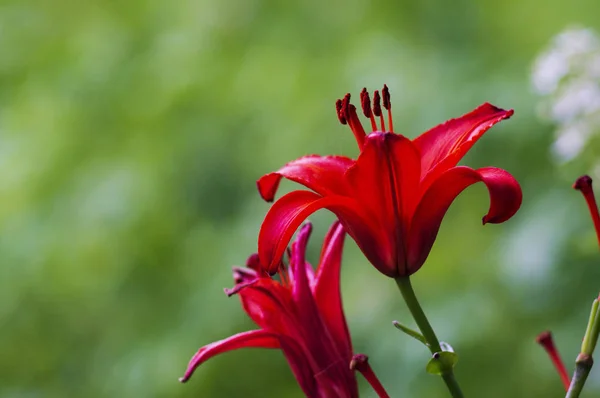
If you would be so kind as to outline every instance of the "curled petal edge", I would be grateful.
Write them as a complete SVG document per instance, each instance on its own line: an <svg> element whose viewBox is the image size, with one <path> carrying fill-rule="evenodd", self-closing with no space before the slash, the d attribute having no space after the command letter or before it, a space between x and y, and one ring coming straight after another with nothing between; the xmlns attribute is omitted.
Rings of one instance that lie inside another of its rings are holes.
<svg viewBox="0 0 600 398"><path fill-rule="evenodd" d="M488 103L484 103L472 111L457 118L449 120L434 127L416 138L413 142L421 151L424 163L422 173L427 173L440 163L447 163L445 169L455 166L456 164L482 135L494 125L502 120L510 118L514 114L513 110L505 110Z"/></svg>
<svg viewBox="0 0 600 398"><path fill-rule="evenodd" d="M228 338L214 342L200 348L190 361L183 377L178 380L183 383L187 382L197 368L203 363L214 356L230 351L242 348L280 348L280 344L276 334L262 330L253 330L245 332L239 333Z"/></svg>
<svg viewBox="0 0 600 398"><path fill-rule="evenodd" d="M343 176L346 171L354 162L352 159L341 156L330 156L308 155L288 163L275 172L267 174L260 178L257 182L257 186L259 193L264 200L268 202L272 202L275 196L282 178L296 182L322 195L335 194L342 194L346 192L346 187Z"/></svg>
<svg viewBox="0 0 600 398"><path fill-rule="evenodd" d="M514 177L506 171L498 168L488 167L475 170L464 166L459 166L447 170L434 181L424 194L412 218L409 236L409 247L406 275L410 275L418 270L427 258L439 230L443 218L454 199L467 187L477 182L484 182L490 195L490 206L488 212L483 218L483 224L490 223L501 223L511 218L519 210L522 200L522 192L520 186Z"/></svg>
<svg viewBox="0 0 600 398"><path fill-rule="evenodd" d="M327 208L340 217L340 213L352 214L358 217L362 213L361 209L352 199L337 195L333 195L324 197L309 191L299 190L288 193L275 202L265 217L259 233L258 244L258 251L263 271L272 274L277 271L281 259L294 233L305 219L311 214L322 208Z"/></svg>

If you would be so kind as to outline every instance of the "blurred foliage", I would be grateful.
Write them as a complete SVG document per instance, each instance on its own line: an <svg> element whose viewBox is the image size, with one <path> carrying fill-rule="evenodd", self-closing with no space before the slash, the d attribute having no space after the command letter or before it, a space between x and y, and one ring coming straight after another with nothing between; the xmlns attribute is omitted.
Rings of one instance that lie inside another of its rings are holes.
<svg viewBox="0 0 600 398"><path fill-rule="evenodd" d="M252 327L235 298L227 299L221 289L232 285L230 265L240 264L255 250L258 227L267 208L255 192L255 179L288 161L308 153L357 155L351 132L337 122L332 103L344 93L390 85L396 129L412 137L438 123L466 112L485 101L515 109L515 117L490 130L464 161L474 167L492 165L509 170L521 181L524 192L523 209L507 224L480 226L488 201L484 187L468 189L451 207L426 266L413 277L415 288L441 340L450 342L460 356L456 374L467 395L491 398L561 396L561 384L544 352L533 341L538 332L550 328L571 371L585 328L589 306L600 288L599 252L583 200L569 185L581 174L565 176L549 154L554 126L538 121L529 82L532 62L555 34L573 22L599 30L600 3L594 0L552 1L333 1L274 2L256 0L86 2L10 0L0 3L0 397L297 397L302 396L280 351L243 350L218 357L203 365L187 385L176 383L192 354L202 345ZM392 396L441 397L447 394L441 381L425 372L427 349L393 328L391 320L412 323L394 283L374 271L349 239L343 269L344 300L356 351L369 354L371 364ZM314 261L332 215L322 212L311 218L317 226L310 252ZM587 397L600 394L600 371L595 366L586 387ZM374 395L361 379L363 397Z"/></svg>

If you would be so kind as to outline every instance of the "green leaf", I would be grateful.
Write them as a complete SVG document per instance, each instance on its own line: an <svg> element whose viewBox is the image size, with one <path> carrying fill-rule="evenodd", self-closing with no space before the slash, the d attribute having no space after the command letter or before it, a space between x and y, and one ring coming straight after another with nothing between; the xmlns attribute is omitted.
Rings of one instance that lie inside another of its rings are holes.
<svg viewBox="0 0 600 398"><path fill-rule="evenodd" d="M582 344L581 352L587 355L592 355L594 349L597 342L599 332L600 328L599 321L600 323L600 318L598 317L599 303L598 299L595 299L592 304L592 306L588 323Z"/></svg>
<svg viewBox="0 0 600 398"><path fill-rule="evenodd" d="M443 351L434 353L432 359L428 363L426 367L426 371L431 374L438 375L442 375L450 371L455 365L458 361L458 355L453 352L447 351Z"/></svg>
<svg viewBox="0 0 600 398"><path fill-rule="evenodd" d="M402 324L395 320L394 319L393 324L395 327L411 337L412 337L424 344L425 346L429 346L424 336L418 332Z"/></svg>

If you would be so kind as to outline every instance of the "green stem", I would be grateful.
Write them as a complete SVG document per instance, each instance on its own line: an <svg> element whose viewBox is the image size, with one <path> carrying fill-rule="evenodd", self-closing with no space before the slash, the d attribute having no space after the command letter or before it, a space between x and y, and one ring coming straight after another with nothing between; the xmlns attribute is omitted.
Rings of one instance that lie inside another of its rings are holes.
<svg viewBox="0 0 600 398"><path fill-rule="evenodd" d="M424 312L417 299L409 277L403 277L395 279L401 293L416 323L427 342L432 354L442 351L439 341ZM452 370L449 371L443 374L442 377L453 398L464 398L463 394L455 378Z"/></svg>
<svg viewBox="0 0 600 398"><path fill-rule="evenodd" d="M566 395L566 398L578 398L583 388L587 378L589 374L593 364L593 360L590 355L580 354L576 361L576 368Z"/></svg>
<svg viewBox="0 0 600 398"><path fill-rule="evenodd" d="M462 398L464 397L459 385L456 379L452 370L450 370L450 372L443 374L442 377L447 387L450 392L452 397L458 398Z"/></svg>

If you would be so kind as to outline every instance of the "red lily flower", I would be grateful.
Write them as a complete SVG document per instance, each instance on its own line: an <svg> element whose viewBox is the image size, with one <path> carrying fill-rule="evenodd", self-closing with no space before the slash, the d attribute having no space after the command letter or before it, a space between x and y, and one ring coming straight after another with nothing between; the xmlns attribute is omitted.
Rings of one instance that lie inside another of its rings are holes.
<svg viewBox="0 0 600 398"><path fill-rule="evenodd" d="M215 355L243 347L278 348L282 350L300 386L307 397L323 398L328 397L352 398L358 396L358 388L354 370L360 371L373 387L380 397L388 397L363 355L353 356L352 345L342 306L339 281L343 243L345 233L342 226L336 222L331 228L324 242L316 275L309 263L305 261L305 252L312 225L307 224L302 228L290 251L290 264L287 270L280 269L281 281L276 281L258 270L259 260L256 254L248 259L247 268L234 267L235 288L224 290L228 295L239 294L244 310L261 329L240 333L202 347L193 357L181 381L186 382L198 366Z"/></svg>
<svg viewBox="0 0 600 398"><path fill-rule="evenodd" d="M512 110L507 111L486 103L460 118L450 120L424 133L412 141L402 135L393 133L390 96L386 85L382 91L383 105L388 114L388 131L381 109L379 92L375 91L373 108L366 88L361 93L362 112L370 119L373 132L367 136L357 116L356 108L350 104L350 93L336 103L340 123L349 125L361 151L356 161L342 156L306 156L287 164L276 172L265 175L257 181L259 192L266 201L273 200L282 177L297 182L314 191L298 190L285 195L274 203L263 221L258 242L259 253L264 270L270 273L274 272L292 235L306 217L320 208L326 208L334 213L371 263L382 273L393 278L411 275L419 269L427 258L437 234L443 217L455 197L467 187L477 182L484 182L489 190L491 205L482 223L501 223L512 217L519 208L522 200L522 194L519 184L508 172L497 168L487 167L476 170L456 164L491 126L513 114ZM377 125L376 116L380 119L381 130Z"/></svg>

